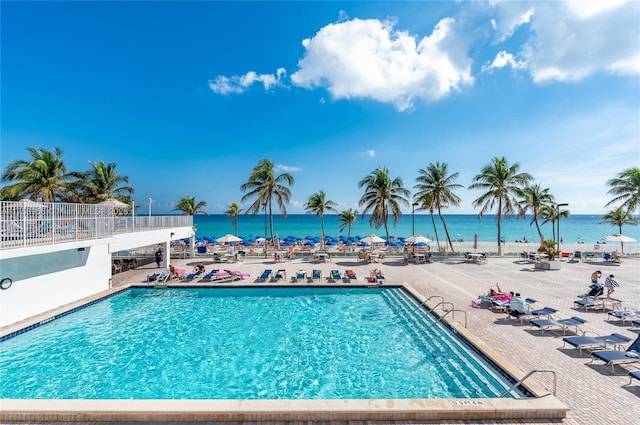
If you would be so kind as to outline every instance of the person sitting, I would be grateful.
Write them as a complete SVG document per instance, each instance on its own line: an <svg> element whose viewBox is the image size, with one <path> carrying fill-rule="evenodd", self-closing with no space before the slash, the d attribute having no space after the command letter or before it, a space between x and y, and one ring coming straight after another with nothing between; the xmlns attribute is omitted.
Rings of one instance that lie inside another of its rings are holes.
<svg viewBox="0 0 640 425"><path fill-rule="evenodd" d="M601 276L603 274L599 270L592 273L591 278L591 283L594 284L598 284L598 280Z"/></svg>
<svg viewBox="0 0 640 425"><path fill-rule="evenodd" d="M514 297L510 300L508 307L510 311L519 314L524 314L527 309L528 309L526 301L521 297L520 293L516 293Z"/></svg>
<svg viewBox="0 0 640 425"><path fill-rule="evenodd" d="M175 266L171 265L169 265L169 271L170 275L169 278L172 279L178 277L178 274L176 269Z"/></svg>

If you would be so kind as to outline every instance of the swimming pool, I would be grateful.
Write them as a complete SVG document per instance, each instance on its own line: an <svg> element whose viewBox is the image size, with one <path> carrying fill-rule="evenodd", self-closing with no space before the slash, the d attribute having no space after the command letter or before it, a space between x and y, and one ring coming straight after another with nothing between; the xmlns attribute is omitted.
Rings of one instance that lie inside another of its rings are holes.
<svg viewBox="0 0 640 425"><path fill-rule="evenodd" d="M5 420L330 420L483 419L496 418L563 418L567 408L552 397L541 399L514 392L515 399L496 398L513 380L465 341L475 339L457 324L435 323L437 317L418 306L419 295L407 286L377 288L329 287L279 288L272 287L180 288L161 290L134 287L91 299L76 310L68 310L3 337L0 353L2 411L0 417ZM535 385L526 385L540 395L545 391ZM506 359L496 359L504 366Z"/></svg>
<svg viewBox="0 0 640 425"><path fill-rule="evenodd" d="M146 288L134 288L3 342L0 354L0 366L5 375L0 398L31 399L298 399L459 398L496 397L512 384L497 369L480 356L458 337L421 310L401 288L180 288L161 290Z"/></svg>

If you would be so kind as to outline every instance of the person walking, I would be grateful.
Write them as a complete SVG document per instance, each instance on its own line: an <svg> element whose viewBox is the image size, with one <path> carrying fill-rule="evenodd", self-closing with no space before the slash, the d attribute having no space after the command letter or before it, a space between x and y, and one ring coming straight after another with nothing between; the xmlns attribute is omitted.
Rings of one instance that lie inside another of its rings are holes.
<svg viewBox="0 0 640 425"><path fill-rule="evenodd" d="M605 279L604 285L607 289L607 298L611 297L610 296L615 290L614 288L620 286L618 282L614 280L614 275L612 274Z"/></svg>
<svg viewBox="0 0 640 425"><path fill-rule="evenodd" d="M156 263L158 268L159 268L162 262L163 258L163 251L161 246L157 248L157 249L155 252L155 261Z"/></svg>

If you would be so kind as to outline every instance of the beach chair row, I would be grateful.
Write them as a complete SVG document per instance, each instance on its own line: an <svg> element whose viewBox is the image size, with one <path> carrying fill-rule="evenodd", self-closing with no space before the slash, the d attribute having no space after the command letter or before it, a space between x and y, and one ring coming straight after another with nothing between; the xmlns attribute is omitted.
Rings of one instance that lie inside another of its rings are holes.
<svg viewBox="0 0 640 425"><path fill-rule="evenodd" d="M275 271L272 269L265 269L256 279L256 283L261 283L270 282L274 283L279 282L304 283L318 283L323 282L322 271L318 269L313 269L309 275L306 270L298 270L293 273L288 280L288 275L285 269L279 269ZM329 275L324 279L328 283L334 283L338 282L347 283L357 283L357 274L349 268L342 274L336 269L330 271ZM365 282L380 284L384 282L385 277L378 269L371 271L369 276L365 278Z"/></svg>

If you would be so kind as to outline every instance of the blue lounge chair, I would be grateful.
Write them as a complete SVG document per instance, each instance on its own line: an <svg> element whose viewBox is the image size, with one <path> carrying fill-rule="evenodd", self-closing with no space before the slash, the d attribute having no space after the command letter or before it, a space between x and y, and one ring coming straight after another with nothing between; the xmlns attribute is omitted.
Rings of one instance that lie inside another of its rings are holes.
<svg viewBox="0 0 640 425"><path fill-rule="evenodd" d="M524 324L524 322L529 320L536 319L540 319L544 317L547 319L552 319L552 315L559 311L550 307L544 307L539 309L528 311L523 314L519 314L510 311L508 317L509 318L513 317L519 320L520 324Z"/></svg>
<svg viewBox="0 0 640 425"><path fill-rule="evenodd" d="M563 338L564 346L568 344L579 350L580 355L582 355L582 350L592 350L601 349L605 350L609 344L616 349L622 344L628 343L631 339L623 335L616 333L603 336L571 336Z"/></svg>
<svg viewBox="0 0 640 425"><path fill-rule="evenodd" d="M219 269L214 269L204 275L200 280L200 281L205 282L209 282L213 280L215 276L215 274L219 272Z"/></svg>
<svg viewBox="0 0 640 425"><path fill-rule="evenodd" d="M330 282L336 282L340 280L341 280L341 276L338 270L331 270L330 272L330 276L326 279Z"/></svg>
<svg viewBox="0 0 640 425"><path fill-rule="evenodd" d="M626 309L622 310L615 310L608 312L608 316L607 321L620 321L624 326L627 321L632 322L633 320L640 319L640 310L633 310Z"/></svg>
<svg viewBox="0 0 640 425"><path fill-rule="evenodd" d="M286 273L285 269L278 269L272 279L273 282L277 282L281 280L285 280L286 282Z"/></svg>
<svg viewBox="0 0 640 425"><path fill-rule="evenodd" d="M181 280L184 282L189 282L200 278L204 276L206 274L205 273L204 269L200 270L199 270L196 272L188 274Z"/></svg>
<svg viewBox="0 0 640 425"><path fill-rule="evenodd" d="M542 334L544 333L544 330L548 330L554 328L558 328L562 329L563 336L571 326L575 326L575 333L578 334L580 325L586 323L586 320L576 316L570 318L566 319L557 320L547 319L536 319L530 320L530 327L534 326L540 329Z"/></svg>
<svg viewBox="0 0 640 425"><path fill-rule="evenodd" d="M357 277L354 271L350 269L347 270L346 269L343 278L343 282L347 283L353 281L353 282L357 282Z"/></svg>
<svg viewBox="0 0 640 425"><path fill-rule="evenodd" d="M616 350L612 350L592 351L592 362L597 359L601 360L612 366L612 373L616 364L630 364L640 362L640 336L639 334L635 341L630 345L626 351Z"/></svg>
<svg viewBox="0 0 640 425"><path fill-rule="evenodd" d="M629 372L629 374L630 380L628 385L631 385L633 379L640 380L640 370L635 370L637 371L633 371Z"/></svg>
<svg viewBox="0 0 640 425"><path fill-rule="evenodd" d="M587 296L575 301L574 302L574 306L577 310L581 308L585 310L591 309L598 310L598 309L603 310L607 309L607 304L610 304L611 309L619 308L623 300L612 298L603 298L593 297Z"/></svg>
<svg viewBox="0 0 640 425"><path fill-rule="evenodd" d="M636 320L632 320L632 324L631 329L633 329L637 326L640 327L640 319Z"/></svg>
<svg viewBox="0 0 640 425"><path fill-rule="evenodd" d="M312 270L312 276L311 278L313 282L320 282L322 278L322 274L321 270L317 269L313 269L315 270Z"/></svg>
<svg viewBox="0 0 640 425"><path fill-rule="evenodd" d="M306 277L307 273L305 270L298 270L295 275L292 279L292 282L302 282L306 281Z"/></svg>
<svg viewBox="0 0 640 425"><path fill-rule="evenodd" d="M262 273L257 279L257 282L265 282L271 278L272 274L272 270L270 269L265 269Z"/></svg>

